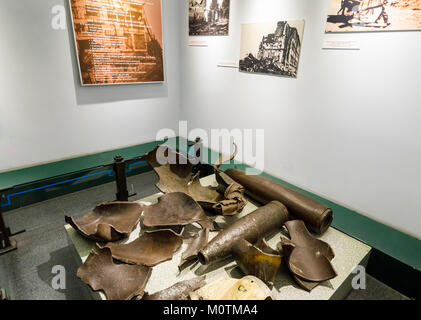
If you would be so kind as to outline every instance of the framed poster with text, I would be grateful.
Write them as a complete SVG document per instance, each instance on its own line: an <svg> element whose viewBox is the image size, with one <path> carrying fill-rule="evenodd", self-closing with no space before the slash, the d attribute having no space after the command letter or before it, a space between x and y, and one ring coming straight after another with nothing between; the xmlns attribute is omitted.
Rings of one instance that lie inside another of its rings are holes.
<svg viewBox="0 0 421 320"><path fill-rule="evenodd" d="M81 81L82 85L104 85L138 83L155 83L164 81L163 43L162 28L162 7L161 0L69 0L71 5L73 27Z"/></svg>

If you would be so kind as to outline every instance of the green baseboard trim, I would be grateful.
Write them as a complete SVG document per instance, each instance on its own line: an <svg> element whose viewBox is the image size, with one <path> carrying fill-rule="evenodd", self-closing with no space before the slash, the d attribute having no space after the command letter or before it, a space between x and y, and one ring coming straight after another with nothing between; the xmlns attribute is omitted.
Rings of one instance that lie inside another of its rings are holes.
<svg viewBox="0 0 421 320"><path fill-rule="evenodd" d="M4 212L12 210L42 201L114 181L113 165L115 156L119 155L126 159L126 173L128 177L146 172L153 169L144 161L142 161L138 158L160 145L165 141L155 141L138 145L71 159L0 173L0 189L1 193L0 204L0 209ZM178 137L167 139L164 143L182 152L188 152L188 149L193 143L182 140Z"/></svg>
<svg viewBox="0 0 421 320"><path fill-rule="evenodd" d="M68 174L103 165L108 163L112 163L115 156L120 155L126 159L134 158L143 154L154 148L163 141L159 142L154 141L129 147L117 149L110 151L64 160L26 168L10 171L0 173L0 190L5 189L19 185L26 184L62 175Z"/></svg>

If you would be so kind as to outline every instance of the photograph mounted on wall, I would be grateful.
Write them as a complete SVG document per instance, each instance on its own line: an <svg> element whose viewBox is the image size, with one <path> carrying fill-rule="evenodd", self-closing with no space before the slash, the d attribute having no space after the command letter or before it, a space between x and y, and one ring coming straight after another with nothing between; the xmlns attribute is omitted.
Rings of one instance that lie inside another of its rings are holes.
<svg viewBox="0 0 421 320"><path fill-rule="evenodd" d="M281 21L273 23L263 23L243 24L242 27L240 61L239 64L240 71L255 73L262 73L292 77L297 77L298 67L302 43L304 28L304 20L297 20L295 21Z"/></svg>
<svg viewBox="0 0 421 320"><path fill-rule="evenodd" d="M230 0L189 0L189 36L227 36L229 32Z"/></svg>
<svg viewBox="0 0 421 320"><path fill-rule="evenodd" d="M71 5L72 19L81 81L82 85L103 85L164 82L164 74L162 24L162 13L161 0L69 0Z"/></svg>
<svg viewBox="0 0 421 320"><path fill-rule="evenodd" d="M379 31L398 31L421 30L421 0L331 0L326 27L326 32L356 32Z"/></svg>

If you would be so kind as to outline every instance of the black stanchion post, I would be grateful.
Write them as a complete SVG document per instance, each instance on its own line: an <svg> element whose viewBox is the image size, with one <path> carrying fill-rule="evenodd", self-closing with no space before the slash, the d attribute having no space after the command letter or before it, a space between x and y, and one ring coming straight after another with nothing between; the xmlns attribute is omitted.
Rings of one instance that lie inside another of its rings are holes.
<svg viewBox="0 0 421 320"><path fill-rule="evenodd" d="M0 255L4 254L17 249L17 244L15 240L10 240L11 233L9 228L7 228L3 218L2 212L0 206Z"/></svg>
<svg viewBox="0 0 421 320"><path fill-rule="evenodd" d="M117 201L128 201L129 194L128 192L127 185L126 168L126 164L124 159L120 156L117 156L114 158L115 162L113 168L115 173L117 190L116 198L117 196Z"/></svg>

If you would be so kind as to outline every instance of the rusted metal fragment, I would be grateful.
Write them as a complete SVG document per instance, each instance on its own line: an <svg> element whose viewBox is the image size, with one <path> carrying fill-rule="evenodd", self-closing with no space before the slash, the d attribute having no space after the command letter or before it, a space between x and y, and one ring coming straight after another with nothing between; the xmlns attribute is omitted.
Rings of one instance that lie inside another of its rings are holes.
<svg viewBox="0 0 421 320"><path fill-rule="evenodd" d="M330 245L325 242L315 238L310 234L302 221L298 220L289 221L285 224L292 240L281 238L281 242L277 246L282 247L283 253L288 261L288 266L293 276L299 286L308 291L312 290L323 281L329 280L337 276L337 274L330 261L334 258L334 253Z"/></svg>
<svg viewBox="0 0 421 320"><path fill-rule="evenodd" d="M143 226L143 230L148 233L151 233L159 231L169 231L180 237L184 235L183 234L185 230L185 226L165 226L153 227L149 227Z"/></svg>
<svg viewBox="0 0 421 320"><path fill-rule="evenodd" d="M310 247L298 247L294 248L288 261L289 267L292 273L305 280L313 282L320 282L324 281L329 280L337 276L337 274L330 262L326 257Z"/></svg>
<svg viewBox="0 0 421 320"><path fill-rule="evenodd" d="M181 192L189 195L205 209L217 214L224 215L232 215L241 211L247 202L244 196L240 197L241 189L236 182L235 185L221 185L217 188L213 187L203 187L200 182L199 173L189 159L166 146L160 146L155 149L143 157L142 159L147 161L157 174L161 180L156 185L163 193L167 193Z"/></svg>
<svg viewBox="0 0 421 320"><path fill-rule="evenodd" d="M206 226L213 228L213 221L207 216L202 208L193 198L186 194L181 192L175 192L166 194L160 197L157 204L145 207L143 213L143 224L148 227L171 226L183 226L198 222Z"/></svg>
<svg viewBox="0 0 421 320"><path fill-rule="evenodd" d="M217 236L208 243L198 254L199 260L202 264L208 264L214 261L225 258L231 254L234 244L238 241L242 239L246 240L251 243L256 243L260 238L273 231L281 227L287 220L289 215L285 206L281 203L277 201L273 201L238 220L225 229L219 232Z"/></svg>
<svg viewBox="0 0 421 320"><path fill-rule="evenodd" d="M299 220L292 220L285 223L285 225L289 233L292 242L295 246L300 247L309 247L313 248L319 255L319 253L325 256L328 260L332 260L335 255L331 246L327 243L323 241L316 238L310 234L303 221Z"/></svg>
<svg viewBox="0 0 421 320"><path fill-rule="evenodd" d="M278 272L280 268L282 260L281 256L276 254L269 254L264 252L251 244L247 241L242 239L236 242L233 247L232 253L234 258L238 265L241 269L246 275L251 275L255 276L260 279L266 283L273 283Z"/></svg>
<svg viewBox="0 0 421 320"><path fill-rule="evenodd" d="M275 255L280 255L280 251L273 249L268 245L264 237L261 237L255 244L254 246L259 249L265 253Z"/></svg>
<svg viewBox="0 0 421 320"><path fill-rule="evenodd" d="M333 219L333 213L331 209L324 205L307 196L262 176L252 175L248 175L242 171L234 169L229 169L224 172L238 183L245 187L247 195L263 204L276 200L281 202L286 206L293 217L304 221L307 227L313 232L317 234L323 234L329 227Z"/></svg>
<svg viewBox="0 0 421 320"><path fill-rule="evenodd" d="M186 250L182 255L182 259L180 263L179 268L181 270L185 267L187 263L191 262L193 260L197 259L198 252L208 243L209 235L209 229L202 229L192 240L192 241L188 246Z"/></svg>
<svg viewBox="0 0 421 320"><path fill-rule="evenodd" d="M199 277L189 280L180 282L166 289L151 295L145 294L142 300L189 300L189 294L201 288L206 285L205 276L201 276L203 277Z"/></svg>
<svg viewBox="0 0 421 320"><path fill-rule="evenodd" d="M144 233L131 243L118 245L119 244L109 243L105 246L111 250L113 258L126 263L132 264L143 265L151 267L155 266L161 263L172 259L173 255L182 245L182 238L177 236L173 232L166 230L149 233Z"/></svg>
<svg viewBox="0 0 421 320"><path fill-rule="evenodd" d="M253 276L247 276L241 279L222 278L215 281L190 294L190 299L193 300L273 300L272 293L265 283L259 279Z"/></svg>
<svg viewBox="0 0 421 320"><path fill-rule="evenodd" d="M125 238L133 231L140 219L142 211L142 205L137 203L123 202L112 202L99 205L92 211L81 217L75 218L66 216L65 221L71 225L75 229L84 236L92 240L102 242L111 242L120 240Z"/></svg>
<svg viewBox="0 0 421 320"><path fill-rule="evenodd" d="M151 275L152 269L144 266L126 265L121 264L119 265L113 263L111 252L109 248L103 248L95 247L88 257L84 264L77 270L77 275L80 279L91 287L93 291L103 290L108 300L129 300L135 297L143 296L145 287Z"/></svg>
<svg viewBox="0 0 421 320"><path fill-rule="evenodd" d="M178 269L182 270L187 264L193 260L197 259L197 255L202 248L208 243L209 239L209 229L202 229L196 235L193 239L192 241L187 247L186 251L184 251L182 256L181 257L181 261L178 267Z"/></svg>

